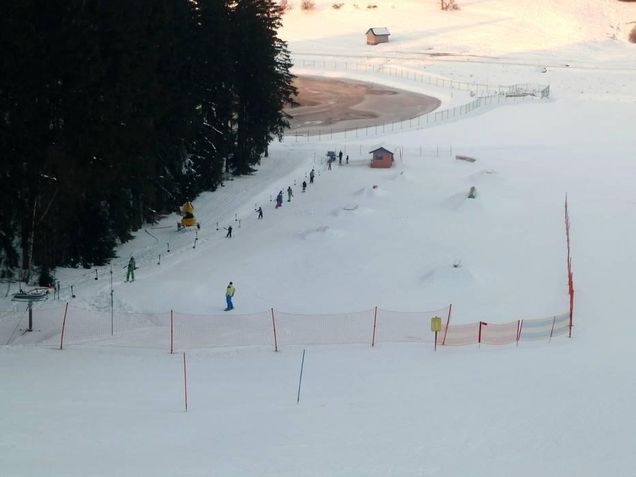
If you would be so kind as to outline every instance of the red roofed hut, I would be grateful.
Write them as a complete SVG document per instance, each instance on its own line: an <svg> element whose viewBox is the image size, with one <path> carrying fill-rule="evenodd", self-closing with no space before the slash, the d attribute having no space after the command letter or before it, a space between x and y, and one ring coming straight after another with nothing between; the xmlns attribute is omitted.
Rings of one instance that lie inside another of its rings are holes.
<svg viewBox="0 0 636 477"><path fill-rule="evenodd" d="M392 167L394 160L394 153L388 150L383 147L381 147L371 151L372 157L370 167L375 168L388 168Z"/></svg>
<svg viewBox="0 0 636 477"><path fill-rule="evenodd" d="M388 42L390 33L386 27L374 27L368 29L366 33L367 43L369 45L375 45L381 43Z"/></svg>

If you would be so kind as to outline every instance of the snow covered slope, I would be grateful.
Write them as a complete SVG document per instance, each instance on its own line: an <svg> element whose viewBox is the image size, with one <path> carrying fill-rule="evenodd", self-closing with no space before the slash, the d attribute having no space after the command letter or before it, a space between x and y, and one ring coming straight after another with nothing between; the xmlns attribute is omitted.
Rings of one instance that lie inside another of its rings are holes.
<svg viewBox="0 0 636 477"><path fill-rule="evenodd" d="M235 313L276 309L301 313L349 312L377 306L410 312L453 304L456 322L499 321L547 316L568 309L562 201L568 193L572 226L573 262L577 294L574 338L512 348L433 349L420 344L309 347L300 404L296 404L301 349L289 346L278 353L252 348L201 350L189 355L189 413L183 413L183 357L104 341L57 351L45 347L11 346L0 348L0 459L3 475L304 476L561 476L632 475L634 467L633 359L636 324L632 317L636 222L636 45L623 42L626 22L636 19L636 4L604 0L459 0L461 11L442 13L436 0L369 0L377 9L347 1L339 11L320 0L314 13L300 12L297 0L282 29L295 57L394 65L443 78L497 84L550 82L551 101L506 106L437 127L334 142L290 139L272 146L258 174L229 182L219 191L199 197L194 204L203 229L177 233L174 214L121 247L113 267L115 307L117 311L223 313L225 285L231 280L236 284ZM107 311L110 297L109 267L92 270L59 270L63 301ZM368 169L368 151L380 143L399 151L392 170ZM387 26L392 33L391 43L366 47L363 34L369 26ZM352 162L327 172L323 161L327 149L344 150ZM133 253L140 267L135 283L124 283L123 265ZM292 185L294 199L276 211L269 197ZM415 87L407 80L368 72L368 81ZM298 185L313 166L320 174L305 194ZM474 164L454 159L456 153L475 157ZM256 220L255 206L263 205L265 218ZM477 187L477 199L465 198L471 186ZM224 227L234 226L234 237L226 240Z"/></svg>
<svg viewBox="0 0 636 477"><path fill-rule="evenodd" d="M314 0L316 7L311 11L301 10L299 0L291 1L292 9L286 12L282 36L290 42L295 52L303 52L313 44L320 44L323 48L344 53L364 40L364 34L370 26L387 26L392 35L390 44L377 46L372 50L374 54L406 49L413 55L431 52L468 53L472 55L496 55L551 50L588 42L594 42L616 37L619 41L626 41L630 28L628 22L636 20L636 8L633 4L612 0L459 0L460 11L441 12L439 0L393 0L337 1ZM343 3L342 8L334 9L331 5Z"/></svg>

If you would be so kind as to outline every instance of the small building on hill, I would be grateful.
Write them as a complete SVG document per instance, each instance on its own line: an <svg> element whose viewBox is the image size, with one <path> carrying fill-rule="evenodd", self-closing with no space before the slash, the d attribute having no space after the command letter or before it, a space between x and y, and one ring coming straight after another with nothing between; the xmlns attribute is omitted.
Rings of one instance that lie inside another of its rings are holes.
<svg viewBox="0 0 636 477"><path fill-rule="evenodd" d="M371 151L372 157L370 167L375 168L388 168L392 167L394 160L394 153L382 147L376 149Z"/></svg>
<svg viewBox="0 0 636 477"><path fill-rule="evenodd" d="M386 27L374 27L368 29L366 33L367 43L369 45L375 45L381 43L388 42L390 33Z"/></svg>

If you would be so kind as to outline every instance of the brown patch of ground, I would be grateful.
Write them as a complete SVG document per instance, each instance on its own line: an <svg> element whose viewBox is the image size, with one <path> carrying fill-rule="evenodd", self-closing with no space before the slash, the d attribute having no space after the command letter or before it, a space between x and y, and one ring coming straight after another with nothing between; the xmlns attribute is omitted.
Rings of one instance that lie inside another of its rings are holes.
<svg viewBox="0 0 636 477"><path fill-rule="evenodd" d="M298 94L295 99L299 106L284 109L292 118L290 122L290 132L294 134L316 134L329 132L337 132L391 122L411 119L431 111L439 107L441 103L437 98L374 84L348 80L301 76L296 79L294 84L298 90Z"/></svg>

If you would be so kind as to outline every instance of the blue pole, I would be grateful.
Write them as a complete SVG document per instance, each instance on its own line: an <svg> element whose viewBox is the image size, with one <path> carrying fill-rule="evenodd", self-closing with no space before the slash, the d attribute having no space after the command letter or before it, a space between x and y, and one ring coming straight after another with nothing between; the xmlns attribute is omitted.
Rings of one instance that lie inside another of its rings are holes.
<svg viewBox="0 0 636 477"><path fill-rule="evenodd" d="M302 356L300 373L298 390L297 397L297 404L299 403L300 397L301 388L303 371L304 366L305 350L304 348Z"/></svg>

